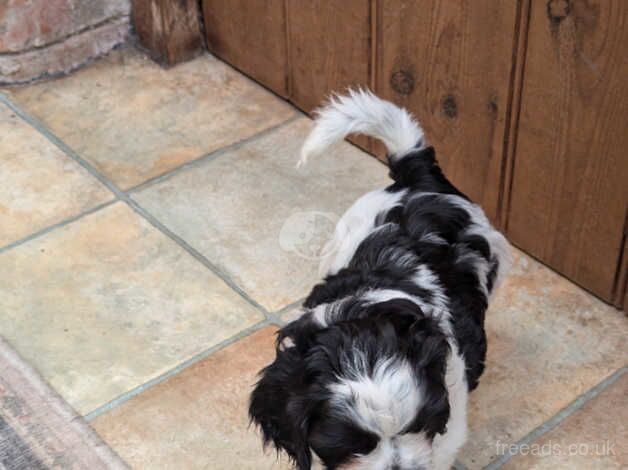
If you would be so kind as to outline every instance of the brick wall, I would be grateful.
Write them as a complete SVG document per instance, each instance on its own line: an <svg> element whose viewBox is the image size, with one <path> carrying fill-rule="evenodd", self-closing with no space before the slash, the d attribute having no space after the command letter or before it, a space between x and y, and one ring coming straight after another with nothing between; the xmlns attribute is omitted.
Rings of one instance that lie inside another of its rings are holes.
<svg viewBox="0 0 628 470"><path fill-rule="evenodd" d="M24 83L37 79L67 72L107 52L125 40L129 30L130 0L2 0L0 4L0 85Z"/></svg>

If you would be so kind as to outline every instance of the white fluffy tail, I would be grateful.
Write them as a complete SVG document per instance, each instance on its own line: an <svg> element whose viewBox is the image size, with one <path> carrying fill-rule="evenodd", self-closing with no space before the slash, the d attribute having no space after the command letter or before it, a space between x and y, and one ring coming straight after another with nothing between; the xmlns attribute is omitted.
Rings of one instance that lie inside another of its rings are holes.
<svg viewBox="0 0 628 470"><path fill-rule="evenodd" d="M423 131L417 122L408 111L378 97L367 89L349 90L348 95L334 95L330 98L329 103L316 112L315 126L306 140L302 148L298 166L305 164L310 156L320 155L332 145L350 134L364 134L381 140L385 145L391 157L400 157L412 149L423 144L424 138Z"/></svg>

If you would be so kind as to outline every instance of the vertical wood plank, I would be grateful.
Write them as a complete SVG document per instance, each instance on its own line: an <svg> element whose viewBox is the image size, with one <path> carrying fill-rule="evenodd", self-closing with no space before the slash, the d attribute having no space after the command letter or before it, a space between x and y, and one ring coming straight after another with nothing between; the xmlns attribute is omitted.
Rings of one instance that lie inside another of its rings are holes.
<svg viewBox="0 0 628 470"><path fill-rule="evenodd" d="M516 41L516 27L520 3L508 0L382 0L380 27L379 61L377 73L377 90L380 95L408 108L417 116L425 129L428 140L435 146L439 160L449 178L464 192L483 206L487 214L494 222L498 219L507 111L513 62L513 51Z"/></svg>
<svg viewBox="0 0 628 470"><path fill-rule="evenodd" d="M199 12L197 0L132 0L132 19L140 44L147 49L153 59L166 65L172 65L190 59L200 52L204 48L199 22Z"/></svg>
<svg viewBox="0 0 628 470"><path fill-rule="evenodd" d="M623 238L623 230L628 200L628 130L626 122L628 111L628 4L623 0L533 0L522 95L522 104L516 148L507 232L512 241L568 277L605 299L611 302Z"/></svg>
<svg viewBox="0 0 628 470"><path fill-rule="evenodd" d="M516 28L516 46L513 50L513 63L510 96L510 104L507 111L506 130L504 145L504 157L498 209L499 228L505 231L510 203L515 153L521 109L521 101L527 46L527 41L529 32L530 6L531 0L520 0L520 8Z"/></svg>
<svg viewBox="0 0 628 470"><path fill-rule="evenodd" d="M315 0L306 2L299 0L286 0L287 4L289 61L290 65L290 100L299 108L309 113L322 104L331 92L344 92L348 86L371 86L371 4L369 0ZM353 136L349 140L367 151L371 148L371 140L363 136Z"/></svg>
<svg viewBox="0 0 628 470"><path fill-rule="evenodd" d="M211 52L282 96L288 96L288 81L285 8L284 0L266 0L260 1L238 0L203 0L203 8L208 47Z"/></svg>
<svg viewBox="0 0 628 470"><path fill-rule="evenodd" d="M288 28L290 63L290 99L299 107L309 113L320 104L330 92L343 90L348 86L357 85L370 86L370 26L370 0L315 0L306 2L299 0L287 0Z"/></svg>

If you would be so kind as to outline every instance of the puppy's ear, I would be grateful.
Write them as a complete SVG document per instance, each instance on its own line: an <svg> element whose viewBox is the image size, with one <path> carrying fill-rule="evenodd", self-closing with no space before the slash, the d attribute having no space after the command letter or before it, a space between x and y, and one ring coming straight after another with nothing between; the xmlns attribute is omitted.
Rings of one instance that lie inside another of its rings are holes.
<svg viewBox="0 0 628 470"><path fill-rule="evenodd" d="M415 367L415 373L424 391L425 397L423 406L411 426L414 432L423 431L431 438L436 434L445 434L450 411L446 381L447 359L452 351L445 335L438 326L435 319L429 318L423 318L416 321L410 329L411 341L408 353L410 361Z"/></svg>
<svg viewBox="0 0 628 470"><path fill-rule="evenodd" d="M262 377L256 385L250 400L249 414L251 418L260 428L263 435L264 445L271 443L279 450L285 450L296 465L298 470L309 470L311 466L311 453L307 440L309 414L306 397L306 371L303 347L296 338L296 344L286 347L285 340L294 337L286 333L295 333L296 325L288 325L278 335L277 355L275 361L261 372Z"/></svg>

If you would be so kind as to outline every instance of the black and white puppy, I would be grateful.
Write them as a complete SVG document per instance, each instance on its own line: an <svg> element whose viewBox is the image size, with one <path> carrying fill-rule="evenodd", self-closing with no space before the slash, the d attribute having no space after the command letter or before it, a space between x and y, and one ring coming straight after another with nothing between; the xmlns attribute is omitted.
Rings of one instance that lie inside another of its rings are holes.
<svg viewBox="0 0 628 470"><path fill-rule="evenodd" d="M466 436L466 409L468 392L476 387L484 368L486 345L484 318L489 299L509 268L511 257L508 241L490 225L482 210L450 183L437 164L434 149L427 145L421 128L408 112L363 90L336 97L318 113L314 129L304 144L300 162L323 152L350 133L359 133L381 139L389 151L391 186L368 193L356 201L339 222L327 256L323 259L324 281L314 287L303 306L303 316L279 330L275 362L264 369L250 400L250 417L262 430L264 441L286 451L299 470L310 469L314 460L327 469L409 470L450 468Z"/></svg>

